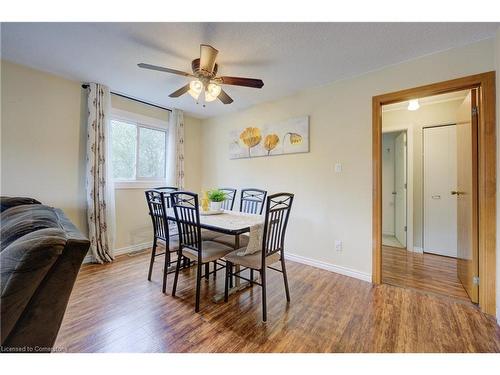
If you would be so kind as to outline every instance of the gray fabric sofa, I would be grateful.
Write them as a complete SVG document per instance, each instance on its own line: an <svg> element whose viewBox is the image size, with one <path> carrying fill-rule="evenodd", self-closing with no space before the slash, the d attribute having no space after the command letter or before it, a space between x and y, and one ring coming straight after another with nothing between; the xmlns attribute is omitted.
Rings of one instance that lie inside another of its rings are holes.
<svg viewBox="0 0 500 375"><path fill-rule="evenodd" d="M1 197L0 258L1 280L1 352L51 352L56 339L76 277L89 247L90 243L70 221L61 210L44 205L32 198L23 198Z"/></svg>

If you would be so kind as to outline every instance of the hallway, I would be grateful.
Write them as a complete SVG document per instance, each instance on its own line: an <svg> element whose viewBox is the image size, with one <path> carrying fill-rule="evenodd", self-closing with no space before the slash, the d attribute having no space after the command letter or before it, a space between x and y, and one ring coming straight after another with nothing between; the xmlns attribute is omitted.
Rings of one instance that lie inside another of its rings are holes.
<svg viewBox="0 0 500 375"><path fill-rule="evenodd" d="M383 266L382 279L383 283L442 295L464 301L471 302L457 276L457 263L456 259L427 253L421 254L394 247L383 246L382 251L382 260Z"/></svg>

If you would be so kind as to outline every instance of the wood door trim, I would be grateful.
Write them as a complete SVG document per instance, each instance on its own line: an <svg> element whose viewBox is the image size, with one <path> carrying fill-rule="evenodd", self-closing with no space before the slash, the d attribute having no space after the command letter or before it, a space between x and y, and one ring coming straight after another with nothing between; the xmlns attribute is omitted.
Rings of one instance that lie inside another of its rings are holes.
<svg viewBox="0 0 500 375"><path fill-rule="evenodd" d="M376 96L372 97L372 156L373 164L372 209L372 282L378 284L382 282L382 158L381 154L382 120L382 105L385 105L417 98L447 93L455 91L478 88L479 92L478 153L478 201L479 217L478 234L479 256L479 305L481 310L489 314L496 314L495 293L496 267L496 133L495 71L483 73Z"/></svg>

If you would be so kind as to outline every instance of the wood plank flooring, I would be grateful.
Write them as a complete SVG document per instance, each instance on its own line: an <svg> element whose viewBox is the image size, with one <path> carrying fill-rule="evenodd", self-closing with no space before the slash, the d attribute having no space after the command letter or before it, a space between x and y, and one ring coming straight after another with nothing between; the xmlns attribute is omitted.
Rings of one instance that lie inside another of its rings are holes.
<svg viewBox="0 0 500 375"><path fill-rule="evenodd" d="M177 297L170 296L173 277L169 275L167 296L161 293L161 257L157 257L152 282L146 281L149 257L146 253L135 257L121 256L114 263L105 265L84 265L79 275L55 346L70 352L500 352L500 330L493 318L484 314L472 305L434 297L406 289L385 285L375 286L370 283L296 263L287 260L291 297L291 304L286 303L282 275L271 270L268 274L268 323L261 323L261 292L258 286L231 297L228 303L214 304L210 299L214 292L223 290L223 276L219 274L217 280L202 281L201 313L194 313L194 269L186 270L180 274Z"/></svg>
<svg viewBox="0 0 500 375"><path fill-rule="evenodd" d="M388 284L402 287L411 288L425 292L435 293L471 303L469 298L465 290L457 277L457 263L456 259L428 253L421 254L412 252L405 249L383 246L382 251L382 282Z"/></svg>

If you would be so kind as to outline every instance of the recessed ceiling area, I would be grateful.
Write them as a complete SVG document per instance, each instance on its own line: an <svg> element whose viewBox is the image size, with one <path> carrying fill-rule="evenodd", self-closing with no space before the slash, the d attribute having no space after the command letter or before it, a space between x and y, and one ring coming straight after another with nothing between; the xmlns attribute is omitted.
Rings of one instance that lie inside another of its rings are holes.
<svg viewBox="0 0 500 375"><path fill-rule="evenodd" d="M417 98L420 106L425 106L425 105L441 103L453 101L463 101L468 94L470 90L461 90L443 94ZM404 102L399 102L382 106L382 111L385 112L404 110L404 111L408 110L409 101L402 101Z"/></svg>
<svg viewBox="0 0 500 375"><path fill-rule="evenodd" d="M500 24L496 23L3 23L1 29L1 58L82 82L98 82L108 85L112 91L171 108L179 108L196 117L205 118L246 108L259 103L277 99L307 88L319 86L428 54L493 37ZM138 68L136 64L142 62L190 72L191 61L199 55L199 45L210 44L219 50L217 60L220 75L260 78L265 82L262 90L227 85L223 88L235 101L227 106L218 101L208 103L205 108L188 95L176 99L167 97L170 93L187 83L188 78Z"/></svg>

